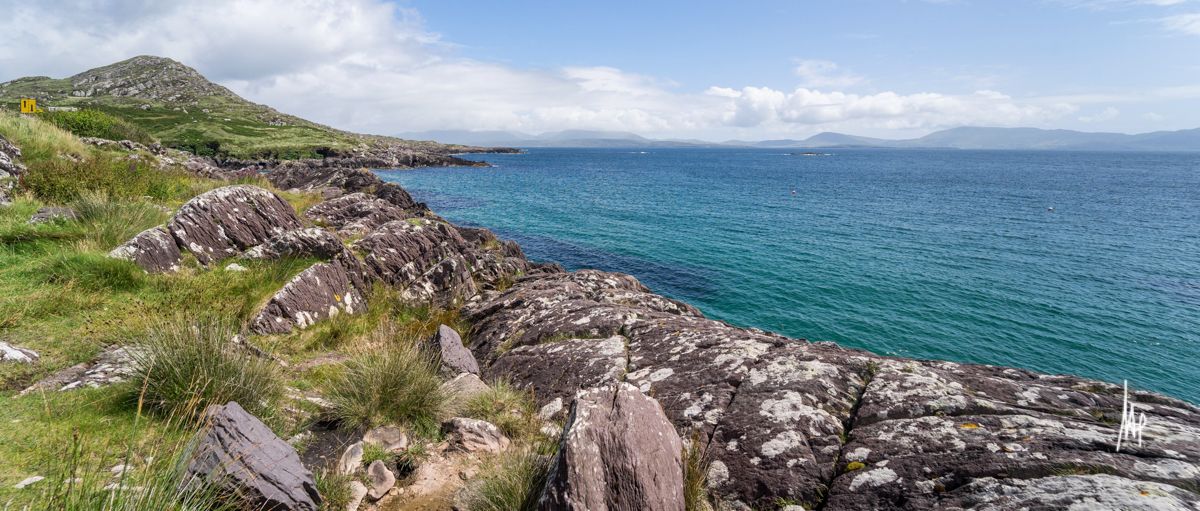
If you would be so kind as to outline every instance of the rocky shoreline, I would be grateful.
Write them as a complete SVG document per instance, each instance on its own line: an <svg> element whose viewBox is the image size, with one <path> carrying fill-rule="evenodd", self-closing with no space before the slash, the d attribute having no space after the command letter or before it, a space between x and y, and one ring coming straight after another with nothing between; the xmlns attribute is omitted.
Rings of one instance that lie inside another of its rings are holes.
<svg viewBox="0 0 1200 511"><path fill-rule="evenodd" d="M302 256L320 259L272 296L249 327L253 334L278 334L301 330L335 315L362 313L373 285L387 285L410 302L462 309L471 361L450 372L504 381L532 390L546 419L561 421L560 445L541 499L541 509L683 509L679 453L684 444L700 448L706 461L707 488L716 509L859 510L882 509L1200 509L1200 407L1146 391L1128 396L1148 419L1143 441L1114 450L1123 411L1123 388L1109 383L1001 367L885 357L824 342L809 342L707 319L693 306L655 294L630 275L590 270L567 272L557 265L529 262L518 245L482 229L455 226L359 165L402 161L403 155L373 153L338 159L255 163L233 169L183 157L181 165L204 177L261 175L278 189L318 193L324 200L300 215L272 191L249 185L227 186L199 195L182 206L166 226L147 230L111 253L134 262L150 273L175 271L189 252L206 268L235 264L240 259ZM237 437L239 428L255 432L287 459L290 495L263 497L264 502L290 502L285 509L315 509L311 478L294 453L236 404L211 412L222 429L209 435ZM486 426L461 421L446 427L464 452L503 444Z"/></svg>

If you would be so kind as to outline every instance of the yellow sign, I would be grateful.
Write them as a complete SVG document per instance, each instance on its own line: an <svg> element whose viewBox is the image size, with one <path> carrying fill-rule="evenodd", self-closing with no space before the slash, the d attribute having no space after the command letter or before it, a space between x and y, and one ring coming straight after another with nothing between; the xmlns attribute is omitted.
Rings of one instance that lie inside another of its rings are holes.
<svg viewBox="0 0 1200 511"><path fill-rule="evenodd" d="M28 114L33 113L41 112L42 110L37 107L36 100L32 99L25 98L20 100L20 112Z"/></svg>

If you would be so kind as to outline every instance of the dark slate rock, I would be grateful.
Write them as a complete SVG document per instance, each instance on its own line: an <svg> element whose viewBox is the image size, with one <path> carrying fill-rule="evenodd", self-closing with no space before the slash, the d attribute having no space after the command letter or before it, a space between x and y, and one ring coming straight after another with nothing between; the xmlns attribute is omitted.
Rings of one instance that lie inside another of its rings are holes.
<svg viewBox="0 0 1200 511"><path fill-rule="evenodd" d="M440 325L437 332L430 338L429 343L432 352L437 354L441 363L441 370L446 377L452 377L461 373L480 374L479 368L473 354L464 346L460 336L454 329L446 325Z"/></svg>
<svg viewBox="0 0 1200 511"><path fill-rule="evenodd" d="M206 411L206 425L193 441L193 451L187 464L185 484L215 484L235 496L249 508L278 511L317 511L322 500L317 491L312 473L302 465L300 458L291 446L277 436L257 418L247 412L235 401L224 405L215 405Z"/></svg>
<svg viewBox="0 0 1200 511"><path fill-rule="evenodd" d="M252 322L250 330L260 334L285 334L295 329L304 329L319 321L340 313L353 314L364 311L367 305L360 286L356 284L356 276L340 261L314 264L299 274L274 295Z"/></svg>
<svg viewBox="0 0 1200 511"><path fill-rule="evenodd" d="M260 245L253 247L242 254L242 258L249 259L268 260L286 257L296 257L309 256L324 259L331 259L341 254L347 250L338 236L323 229L315 228L306 228L282 232L272 237Z"/></svg>
<svg viewBox="0 0 1200 511"><path fill-rule="evenodd" d="M408 285L401 293L401 298L414 303L428 303L440 308L453 308L461 305L478 293L469 264L460 256L451 256L441 261Z"/></svg>
<svg viewBox="0 0 1200 511"><path fill-rule="evenodd" d="M444 222L422 219L410 219L385 224L356 243L355 248L364 254L364 264L369 275L400 290L404 300L447 307L462 303L479 293L470 266L461 253L471 247L452 226Z"/></svg>
<svg viewBox="0 0 1200 511"><path fill-rule="evenodd" d="M408 218L412 215L400 207L377 197L358 192L345 195L321 202L308 209L305 213L306 218L337 230L344 235L364 234L389 222Z"/></svg>
<svg viewBox="0 0 1200 511"><path fill-rule="evenodd" d="M181 258L181 253L174 239L166 229L160 226L145 230L110 252L110 257L131 261L135 263L148 273L164 273L178 271Z"/></svg>
<svg viewBox="0 0 1200 511"><path fill-rule="evenodd" d="M626 372L627 353L625 349L626 339L618 334L612 337L597 339L563 339L531 346L519 346L500 355L487 371L488 378L509 381L521 386L527 386L537 389L539 401L545 402L559 398L568 403L580 389L596 387L620 382Z"/></svg>
<svg viewBox="0 0 1200 511"><path fill-rule="evenodd" d="M30 224L37 224L58 221L65 221L77 219L77 214L73 209L66 207L42 207L32 216L28 222Z"/></svg>
<svg viewBox="0 0 1200 511"><path fill-rule="evenodd" d="M249 248L256 246L281 233L301 227L300 221L292 207L284 200L268 190L248 185L237 185L219 188L200 195L185 203L168 224L168 228L180 246L192 252L202 264L207 265L219 260L236 255Z"/></svg>
<svg viewBox="0 0 1200 511"><path fill-rule="evenodd" d="M713 459L708 481L720 509L771 508L782 501L831 510L1057 507L1122 509L1124 497L1113 495L1094 500L1098 484L1146 492L1144 504L1170 509L1195 505L1200 477L1200 408L1153 393L1132 392L1130 396L1149 420L1144 443L1114 450L1122 403L1121 387L1070 376L1052 376L1011 368L889 358L828 343L811 343L709 320L690 307L650 293L632 277L601 272L545 273L520 279L506 292L488 294L464 306L463 315L472 324L471 347L487 376L508 376L533 388L541 406L560 398L574 385L586 388L610 384L602 375L621 364L601 348L608 338L625 340L625 381L656 397L681 436L699 432Z"/></svg>
<svg viewBox="0 0 1200 511"><path fill-rule="evenodd" d="M331 162L315 161L295 161L285 162L270 170L266 175L268 179L274 186L283 189L319 190L331 187L338 188L350 193L360 192L368 193L402 209L415 212L427 211L423 204L417 204L404 189L394 184L385 182L372 172L364 168L329 166Z"/></svg>
<svg viewBox="0 0 1200 511"><path fill-rule="evenodd" d="M539 505L542 510L611 510L684 511L684 502L681 455L683 443L658 403L629 384L618 384L580 392L573 403Z"/></svg>

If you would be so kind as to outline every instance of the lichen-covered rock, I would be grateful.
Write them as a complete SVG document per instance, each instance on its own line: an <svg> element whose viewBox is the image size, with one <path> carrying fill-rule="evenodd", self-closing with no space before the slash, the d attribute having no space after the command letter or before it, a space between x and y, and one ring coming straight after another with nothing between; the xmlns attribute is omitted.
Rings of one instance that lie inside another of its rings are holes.
<svg viewBox="0 0 1200 511"><path fill-rule="evenodd" d="M127 346L111 346L104 350L92 360L59 371L37 382L21 391L20 396L37 391L66 391L84 388L96 388L122 382L135 375L135 365L138 353L135 348Z"/></svg>
<svg viewBox="0 0 1200 511"><path fill-rule="evenodd" d="M268 260L286 257L300 257L309 256L324 259L330 259L342 254L347 250L338 236L323 229L315 228L306 228L282 232L272 237L263 243L251 248L242 254L242 258L254 260Z"/></svg>
<svg viewBox="0 0 1200 511"><path fill-rule="evenodd" d="M359 192L355 192L324 201L309 208L305 213L305 217L315 222L335 229L344 235L364 234L391 221L403 220L413 215L402 208L382 199Z"/></svg>
<svg viewBox="0 0 1200 511"><path fill-rule="evenodd" d="M249 248L256 246L283 232L299 228L300 221L292 207L284 200L268 190L248 185L233 185L211 190L192 199L183 205L168 224L168 229L175 238L180 246L192 252L201 263L207 265L225 258L234 256Z"/></svg>
<svg viewBox="0 0 1200 511"><path fill-rule="evenodd" d="M680 434L698 433L708 445L712 463L708 481L715 498L728 509L771 507L780 500L828 510L933 509L1021 503L1036 508L1080 504L1120 509L1119 500L1090 500L1094 492L1085 481L1057 479L1068 475L1109 474L1117 487L1160 488L1172 498L1148 500L1166 507L1195 498L1200 470L1200 408L1152 393L1134 392L1129 397L1148 418L1143 445L1124 446L1114 453L1122 403L1120 386L1066 376L1051 376L1010 368L888 358L827 343L811 343L705 319L694 309L652 294L631 277L601 272L544 273L520 279L509 290L468 303L462 314L472 325L471 346L485 376L510 378L531 386L542 406L562 399L573 387L592 388L611 384L613 375L656 397ZM1034 490L1040 481L1062 490L1057 500Z"/></svg>
<svg viewBox="0 0 1200 511"><path fill-rule="evenodd" d="M162 227L153 227L140 233L109 253L110 257L131 261L149 273L162 273L178 271L181 258L181 253L173 237Z"/></svg>
<svg viewBox="0 0 1200 511"><path fill-rule="evenodd" d="M469 266L460 254L470 246L458 233L454 227L444 222L421 219L389 222L354 244L358 251L365 253L364 264L371 276L400 290L402 298L415 302L428 303L443 307L461 303L478 293Z"/></svg>
<svg viewBox="0 0 1200 511"><path fill-rule="evenodd" d="M260 334L286 334L294 329L304 329L319 321L341 313L354 314L366 309L366 301L353 271L347 269L340 260L326 263L318 263L301 272L276 293L252 321L251 330Z"/></svg>
<svg viewBox="0 0 1200 511"><path fill-rule="evenodd" d="M539 505L542 510L612 510L683 511L685 507L681 440L657 402L629 384L617 384L579 392L573 403Z"/></svg>
<svg viewBox="0 0 1200 511"><path fill-rule="evenodd" d="M206 411L205 427L197 434L186 468L185 484L213 484L239 499L247 508L298 511L318 511L321 502L312 473L302 465L300 457L292 447L273 433L267 426L235 402L224 405L215 405Z"/></svg>
<svg viewBox="0 0 1200 511"><path fill-rule="evenodd" d="M10 142L0 134L0 178L16 177L24 174L26 168L19 161L22 155L21 150Z"/></svg>
<svg viewBox="0 0 1200 511"><path fill-rule="evenodd" d="M35 351L12 345L6 342L0 341L0 362L33 363L37 361L40 357Z"/></svg>
<svg viewBox="0 0 1200 511"><path fill-rule="evenodd" d="M46 206L38 209L31 217L27 223L37 225L38 224L59 221L75 220L78 216L74 209L66 207L56 207Z"/></svg>
<svg viewBox="0 0 1200 511"><path fill-rule="evenodd" d="M451 446L466 452L499 452L509 447L510 441L497 426L482 420L460 417L456 417L447 422L443 428L446 433Z"/></svg>
<svg viewBox="0 0 1200 511"><path fill-rule="evenodd" d="M415 212L427 211L423 204L417 204L404 189L394 184L385 182L372 172L364 168L329 166L331 163L319 160L286 161L269 171L266 176L273 185L281 189L318 190L331 187L338 188L350 193L360 192L369 193L399 208Z"/></svg>
<svg viewBox="0 0 1200 511"><path fill-rule="evenodd" d="M598 339L585 339L569 338L514 348L498 356L487 372L489 378L514 382L520 386L527 386L537 389L538 397L544 401L551 401L557 398L569 403L579 389L597 387L620 382L626 372L626 339L619 335Z"/></svg>
<svg viewBox="0 0 1200 511"><path fill-rule="evenodd" d="M437 355L444 376L453 376L462 373L479 374L479 368L472 352L464 346L460 336L454 329L446 325L440 325L436 333L429 339L428 343L431 351Z"/></svg>

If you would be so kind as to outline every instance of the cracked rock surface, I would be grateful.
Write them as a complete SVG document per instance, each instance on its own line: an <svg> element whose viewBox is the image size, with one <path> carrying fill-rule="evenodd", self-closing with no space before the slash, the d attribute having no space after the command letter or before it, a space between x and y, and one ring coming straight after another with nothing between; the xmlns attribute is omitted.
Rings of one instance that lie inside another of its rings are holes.
<svg viewBox="0 0 1200 511"><path fill-rule="evenodd" d="M168 223L168 229L179 245L194 254L199 262L206 265L237 255L243 251L260 244L281 233L301 227L299 219L290 204L268 190L248 185L235 185L215 189L197 196L185 203Z"/></svg>
<svg viewBox="0 0 1200 511"><path fill-rule="evenodd" d="M912 509L1063 509L1200 509L1200 408L1154 393L1130 392L1130 400L1149 418L1142 446L1126 444L1114 452L1122 409L1122 388L1108 383L1001 367L884 357L827 343L812 343L705 319L695 308L652 294L631 276L595 271L528 275L503 292L486 292L463 309L473 328L469 337L485 378L507 377L533 388L541 405L570 399L576 388L597 388L619 380L655 397L681 437L698 432L710 455L709 487L721 505L729 509L772 508L780 501L829 510Z"/></svg>

